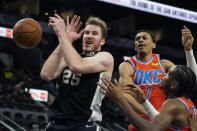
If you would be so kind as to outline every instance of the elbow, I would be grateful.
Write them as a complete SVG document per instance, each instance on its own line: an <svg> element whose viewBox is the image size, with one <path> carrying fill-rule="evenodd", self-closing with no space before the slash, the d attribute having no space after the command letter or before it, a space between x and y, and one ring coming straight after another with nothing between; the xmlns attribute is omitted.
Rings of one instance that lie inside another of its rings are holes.
<svg viewBox="0 0 197 131"><path fill-rule="evenodd" d="M40 75L42 79L46 80L47 81L51 81L52 79L52 77L45 71L41 71Z"/></svg>

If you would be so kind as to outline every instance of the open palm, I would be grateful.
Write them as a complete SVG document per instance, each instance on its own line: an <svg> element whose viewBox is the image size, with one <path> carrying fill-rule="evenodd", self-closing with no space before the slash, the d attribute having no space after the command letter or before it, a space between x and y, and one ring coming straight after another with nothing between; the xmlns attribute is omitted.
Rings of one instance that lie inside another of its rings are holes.
<svg viewBox="0 0 197 131"><path fill-rule="evenodd" d="M67 20L66 29L67 35L68 37L71 41L72 42L80 38L82 35L84 31L85 30L81 30L78 34L78 32L82 24L82 22L80 22L80 16L75 15L69 24L69 16L67 16Z"/></svg>

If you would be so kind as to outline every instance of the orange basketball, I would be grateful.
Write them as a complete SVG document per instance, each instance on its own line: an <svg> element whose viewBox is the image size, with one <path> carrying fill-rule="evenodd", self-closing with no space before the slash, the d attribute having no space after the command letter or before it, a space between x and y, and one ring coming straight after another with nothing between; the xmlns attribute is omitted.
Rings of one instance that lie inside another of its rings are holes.
<svg viewBox="0 0 197 131"><path fill-rule="evenodd" d="M42 30L40 24L36 21L30 18L24 18L26 19L22 19L16 23L13 29L13 38L17 46L18 46L25 49L29 49L34 47L39 44L40 41L42 37Z"/></svg>

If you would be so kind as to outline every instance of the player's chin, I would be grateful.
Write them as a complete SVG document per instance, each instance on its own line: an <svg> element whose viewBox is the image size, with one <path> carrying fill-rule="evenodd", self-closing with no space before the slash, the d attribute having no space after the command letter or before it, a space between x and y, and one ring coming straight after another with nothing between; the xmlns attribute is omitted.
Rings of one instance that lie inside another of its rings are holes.
<svg viewBox="0 0 197 131"><path fill-rule="evenodd" d="M144 49L140 49L142 50L138 50L138 54L140 54L142 56L146 56L148 53L149 52Z"/></svg>
<svg viewBox="0 0 197 131"><path fill-rule="evenodd" d="M88 47L83 47L83 51L84 53L93 52L94 50L92 48Z"/></svg>

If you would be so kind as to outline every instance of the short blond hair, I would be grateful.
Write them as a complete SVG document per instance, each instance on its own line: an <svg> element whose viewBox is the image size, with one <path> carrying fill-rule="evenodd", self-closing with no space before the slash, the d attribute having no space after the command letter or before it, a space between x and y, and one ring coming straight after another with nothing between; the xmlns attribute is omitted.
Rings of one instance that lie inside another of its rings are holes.
<svg viewBox="0 0 197 131"><path fill-rule="evenodd" d="M107 35L107 26L105 22L98 17L89 17L86 22L85 25L85 26L92 25L96 25L100 27L102 31L102 38L104 38L105 39Z"/></svg>

